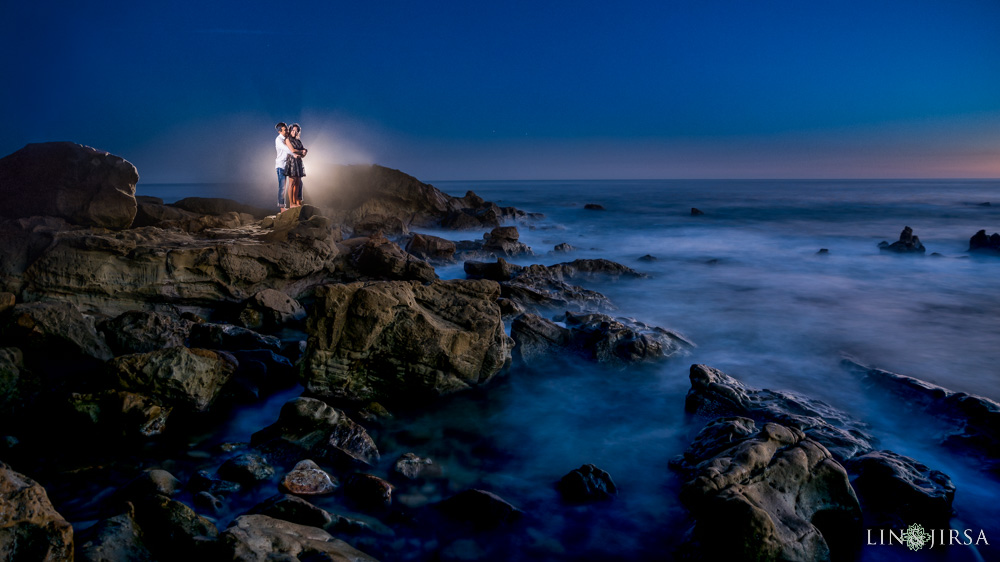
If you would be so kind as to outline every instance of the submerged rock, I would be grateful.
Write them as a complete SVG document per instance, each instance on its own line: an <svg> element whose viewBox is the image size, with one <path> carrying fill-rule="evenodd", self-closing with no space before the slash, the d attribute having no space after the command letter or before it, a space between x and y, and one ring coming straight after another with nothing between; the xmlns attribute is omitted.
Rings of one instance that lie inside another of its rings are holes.
<svg viewBox="0 0 1000 562"><path fill-rule="evenodd" d="M557 484L557 488L564 500L573 503L583 503L609 500L618 495L618 490L610 475L592 464L585 464L565 475Z"/></svg>
<svg viewBox="0 0 1000 562"><path fill-rule="evenodd" d="M890 251L898 253L925 253L925 248L922 244L917 236L913 235L912 229L907 225L900 235L899 240L890 244L884 241L878 244L881 251Z"/></svg>
<svg viewBox="0 0 1000 562"><path fill-rule="evenodd" d="M477 529L490 529L515 522L523 516L525 513L492 492L476 489L470 489L459 493L437 504L438 509L451 518L461 522L470 524Z"/></svg>
<svg viewBox="0 0 1000 562"><path fill-rule="evenodd" d="M226 480L249 486L268 480L274 476L276 472L263 456L255 453L244 453L229 459L221 465L218 471L219 476Z"/></svg>
<svg viewBox="0 0 1000 562"><path fill-rule="evenodd" d="M690 372L691 388L686 396L685 410L690 413L711 417L728 416L740 416L753 419L758 423L773 422L801 430L808 436L823 445L837 459L842 461L873 450L876 439L868 433L865 425L852 417L822 402L788 392L756 389L747 386L719 370L703 365L691 365Z"/></svg>
<svg viewBox="0 0 1000 562"><path fill-rule="evenodd" d="M344 488L345 497L361 510L381 510L392 505L392 494L394 486L382 478L369 474L353 474L348 478Z"/></svg>
<svg viewBox="0 0 1000 562"><path fill-rule="evenodd" d="M24 148L0 159L0 216L11 218L46 216L63 218L72 224L122 230L130 226L136 213L135 187L139 177L135 166L122 158L93 148L69 142L28 143Z"/></svg>
<svg viewBox="0 0 1000 562"><path fill-rule="evenodd" d="M337 462L355 462L373 466L379 459L379 452L374 442L363 427L354 422L341 411L317 399L301 397L287 402L282 408L277 422L252 435L251 443L262 448L276 450L291 449L300 453Z"/></svg>
<svg viewBox="0 0 1000 562"><path fill-rule="evenodd" d="M302 371L303 383L309 392L318 396L364 402L374 400L415 405L427 397L446 394L487 383L509 360L511 341L505 334L498 304L499 288L493 281L434 281L425 285L412 282L376 282L321 286L314 292L316 300L306 327L310 337Z"/></svg>
<svg viewBox="0 0 1000 562"><path fill-rule="evenodd" d="M861 510L844 468L834 460L825 448L798 429L767 422L758 430L750 418L719 420L713 424L736 424L738 431L709 430L711 445L699 444L701 434L685 455L692 469L693 478L682 487L681 498L696 520L689 546L694 558L710 560L820 560L850 553L861 534ZM721 447L717 436L726 434L735 437L727 446ZM751 431L748 435L739 435L746 430Z"/></svg>
<svg viewBox="0 0 1000 562"><path fill-rule="evenodd" d="M393 473L409 480L420 480L428 478L439 477L443 474L441 467L428 458L422 458L413 453L405 453L396 461L393 467Z"/></svg>
<svg viewBox="0 0 1000 562"><path fill-rule="evenodd" d="M73 528L54 508L44 488L32 479L15 471L4 463L0 461L0 552L5 560L43 560L57 562L70 562L74 559Z"/></svg>

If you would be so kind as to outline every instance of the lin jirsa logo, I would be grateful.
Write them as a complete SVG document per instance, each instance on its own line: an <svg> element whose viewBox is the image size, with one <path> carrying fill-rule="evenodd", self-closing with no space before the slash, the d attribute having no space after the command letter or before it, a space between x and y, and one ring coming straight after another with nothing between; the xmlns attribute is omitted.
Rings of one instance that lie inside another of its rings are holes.
<svg viewBox="0 0 1000 562"><path fill-rule="evenodd" d="M911 550L916 551L925 547L934 548L938 546L971 545L990 545L984 531L980 529L977 534L971 529L966 529L962 531L954 529L937 529L925 530L921 524L913 523L903 531L879 529L875 530L879 535L875 536L872 529L867 530L867 546L890 545L904 545Z"/></svg>

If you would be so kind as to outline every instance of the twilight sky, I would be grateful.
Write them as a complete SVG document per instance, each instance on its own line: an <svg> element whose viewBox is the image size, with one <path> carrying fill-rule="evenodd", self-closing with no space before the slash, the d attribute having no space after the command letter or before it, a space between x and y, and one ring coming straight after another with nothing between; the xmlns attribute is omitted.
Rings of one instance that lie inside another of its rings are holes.
<svg viewBox="0 0 1000 562"><path fill-rule="evenodd" d="M136 164L143 182L272 181L274 124L279 120L300 122L312 162L373 162L402 170L426 181L459 179L1000 177L1000 3L996 0L732 1L414 2L135 2L17 2L5 0L0 25L5 83L0 95L6 123L0 136L0 156L33 142L68 139L120 155Z"/></svg>

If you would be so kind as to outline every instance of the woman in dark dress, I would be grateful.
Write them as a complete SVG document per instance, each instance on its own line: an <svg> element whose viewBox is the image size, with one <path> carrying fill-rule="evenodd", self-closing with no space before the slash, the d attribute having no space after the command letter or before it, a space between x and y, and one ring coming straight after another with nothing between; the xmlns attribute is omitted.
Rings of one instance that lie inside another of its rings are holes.
<svg viewBox="0 0 1000 562"><path fill-rule="evenodd" d="M307 151L303 146L299 138L301 131L301 126L296 123L289 126L288 134L285 140L286 144L293 154L287 157L285 168L285 174L288 179L290 184L287 192L288 208L302 206L303 193L303 188L302 177L306 176L302 159L306 155Z"/></svg>

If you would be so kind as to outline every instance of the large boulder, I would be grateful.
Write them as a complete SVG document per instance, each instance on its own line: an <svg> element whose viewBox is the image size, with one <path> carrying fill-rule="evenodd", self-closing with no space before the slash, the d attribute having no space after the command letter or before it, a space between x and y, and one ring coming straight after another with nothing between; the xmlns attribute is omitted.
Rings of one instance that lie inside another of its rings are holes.
<svg viewBox="0 0 1000 562"><path fill-rule="evenodd" d="M379 282L321 286L315 290L315 303L307 323L310 337L302 371L303 383L309 392L318 396L367 402L373 400L415 405L428 396L441 395L487 383L505 365L510 356L511 340L505 333L498 304L499 287L494 281L434 281L426 285L413 282Z"/></svg>
<svg viewBox="0 0 1000 562"><path fill-rule="evenodd" d="M0 216L15 218L39 215L63 218L73 224L114 229L128 228L136 213L135 187L139 177L135 166L120 157L89 147L69 142L32 143L0 160Z"/></svg>
<svg viewBox="0 0 1000 562"><path fill-rule="evenodd" d="M432 266L423 260L402 250L397 244L383 237L376 236L369 238L356 238L345 241L343 245L346 250L338 261L338 270L343 281L389 280L404 280L431 281L438 278Z"/></svg>
<svg viewBox="0 0 1000 562"><path fill-rule="evenodd" d="M92 527L83 532L79 538L76 560L80 562L109 562L113 561L152 562L156 559L145 544L142 531L135 520L134 506L130 503L126 503L126 510L122 513L102 520Z"/></svg>
<svg viewBox="0 0 1000 562"><path fill-rule="evenodd" d="M865 425L847 414L819 401L789 392L752 388L719 370L703 365L696 364L690 367L691 388L686 396L685 407L687 412L713 418L721 416L740 416L752 419L759 423L774 422L803 431L807 435L820 443L841 461L873 450L876 440L868 433Z"/></svg>
<svg viewBox="0 0 1000 562"><path fill-rule="evenodd" d="M116 387L157 397L168 403L201 412L207 411L237 367L236 361L229 354L203 349L191 349L184 347L174 347L147 353L126 355L114 359L108 363L108 378Z"/></svg>
<svg viewBox="0 0 1000 562"><path fill-rule="evenodd" d="M300 303L283 292L272 289L265 289L246 301L242 310L239 315L239 321L242 326L249 329L270 332L278 331L284 326L302 321L306 316L306 312Z"/></svg>
<svg viewBox="0 0 1000 562"><path fill-rule="evenodd" d="M853 478L852 485L858 495L868 523L872 527L904 528L911 523L919 523L930 528L946 528L953 513L952 504L956 489L950 478L941 471L934 470L911 458L890 451L880 450L856 457L844 465Z"/></svg>
<svg viewBox="0 0 1000 562"><path fill-rule="evenodd" d="M135 508L135 519L144 534L144 542L159 560L200 559L211 559L208 554L212 545L211 539L215 539L218 535L217 527L209 519L197 514L188 504L157 494L136 499Z"/></svg>
<svg viewBox="0 0 1000 562"><path fill-rule="evenodd" d="M188 338L193 322L172 314L137 310L126 312L110 320L101 323L99 327L112 351L117 355L149 352L170 347L183 346Z"/></svg>
<svg viewBox="0 0 1000 562"><path fill-rule="evenodd" d="M417 233L412 236L407 243L405 249L407 252L425 260L433 260L449 262L453 261L456 250L456 244L449 240L435 236Z"/></svg>
<svg viewBox="0 0 1000 562"><path fill-rule="evenodd" d="M220 535L221 554L228 560L238 560L250 562L264 562L274 560L294 561L305 560L324 560L338 562L377 562L377 560L354 548L345 542L335 538L322 529L273 518L265 515L256 514L240 516Z"/></svg>
<svg viewBox="0 0 1000 562"><path fill-rule="evenodd" d="M709 560L823 560L849 553L857 545L861 532L861 510L844 468L834 460L825 448L798 429L770 423L756 430L751 419L722 419L713 424L736 424L752 431L749 435L736 439L721 450L697 444L687 455L694 466L681 492L681 498L696 520L689 545L694 558ZM709 432L714 445L720 432L710 428Z"/></svg>
<svg viewBox="0 0 1000 562"><path fill-rule="evenodd" d="M494 228L488 233L484 234L483 250L484 250L508 256L513 256L525 254L532 255L533 253L530 247L519 241L519 233L516 227L512 226L499 226Z"/></svg>
<svg viewBox="0 0 1000 562"><path fill-rule="evenodd" d="M360 463L364 465L375 465L379 459L379 452L374 442L363 427L351 420L344 412L316 399L299 397L284 404L275 423L253 434L251 438L251 444L265 450L290 453L297 458L308 456L341 463Z"/></svg>
<svg viewBox="0 0 1000 562"><path fill-rule="evenodd" d="M0 559L12 561L27 561L42 560L56 562L64 561L72 562L74 558L73 537L73 528L53 507L44 488L33 480L15 471L4 463L0 461Z"/></svg>

